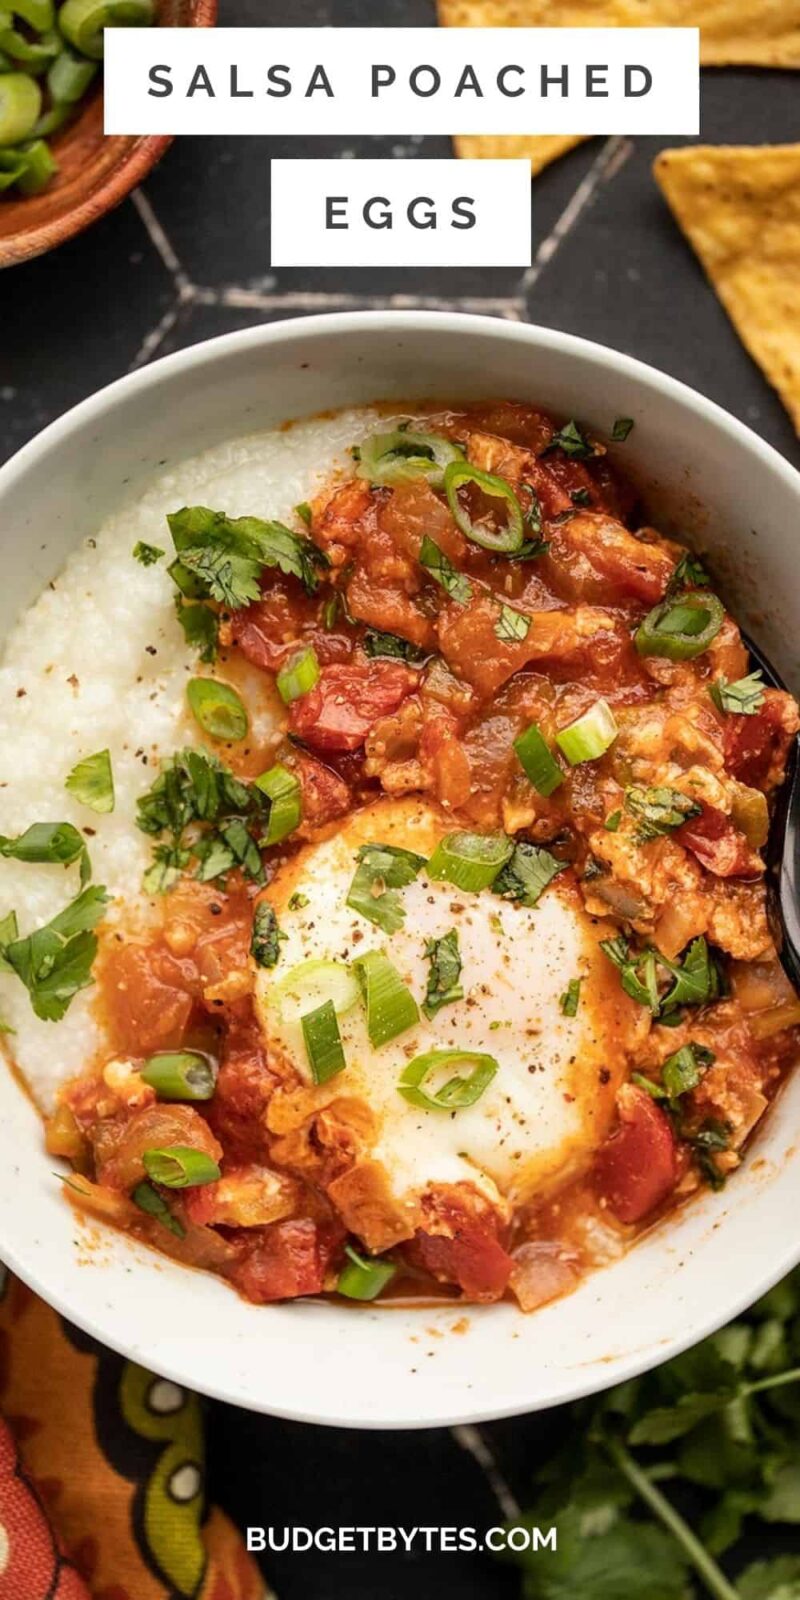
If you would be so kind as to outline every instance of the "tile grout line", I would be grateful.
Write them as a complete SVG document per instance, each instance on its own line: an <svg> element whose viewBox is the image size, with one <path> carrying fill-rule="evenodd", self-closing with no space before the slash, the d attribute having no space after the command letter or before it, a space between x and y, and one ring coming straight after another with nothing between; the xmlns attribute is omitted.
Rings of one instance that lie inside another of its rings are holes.
<svg viewBox="0 0 800 1600"><path fill-rule="evenodd" d="M133 192L131 199L151 243L174 282L182 301L193 298L195 291L194 286L183 268L167 234L156 214L150 201L142 189L138 188Z"/></svg>
<svg viewBox="0 0 800 1600"><path fill-rule="evenodd" d="M400 309L470 309L519 320L522 304L518 296L439 296L435 294L415 294L399 292L387 295L376 295L329 291L291 291L272 293L226 284L220 289L196 288L192 296L199 304L249 310L293 309L313 311L318 310L391 308Z"/></svg>
<svg viewBox="0 0 800 1600"><path fill-rule="evenodd" d="M127 369L129 373L134 372L154 359L165 337L177 323L184 301L179 297L164 314L156 326L150 332L146 334L136 354Z"/></svg>
<svg viewBox="0 0 800 1600"><path fill-rule="evenodd" d="M515 1522L522 1516L521 1508L512 1489L508 1483L482 1431L474 1425L458 1425L450 1430L452 1438L462 1450L472 1457L482 1472L504 1517Z"/></svg>
<svg viewBox="0 0 800 1600"><path fill-rule="evenodd" d="M523 300L533 290L541 275L602 185L616 174L628 159L633 149L632 141L623 136L616 135L607 140L560 215L551 231L539 246L532 264L525 272L520 282L519 293Z"/></svg>

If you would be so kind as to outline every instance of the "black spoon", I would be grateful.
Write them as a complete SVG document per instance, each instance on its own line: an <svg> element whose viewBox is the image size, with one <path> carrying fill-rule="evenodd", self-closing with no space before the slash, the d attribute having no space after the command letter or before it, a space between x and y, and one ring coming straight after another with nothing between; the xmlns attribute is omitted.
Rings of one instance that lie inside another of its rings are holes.
<svg viewBox="0 0 800 1600"><path fill-rule="evenodd" d="M795 989L800 989L800 763L798 738L794 739L789 753L784 781L778 792L771 820L766 850L767 882L770 919L780 960ZM771 687L786 691L786 685L762 651L745 635L745 642L755 664Z"/></svg>

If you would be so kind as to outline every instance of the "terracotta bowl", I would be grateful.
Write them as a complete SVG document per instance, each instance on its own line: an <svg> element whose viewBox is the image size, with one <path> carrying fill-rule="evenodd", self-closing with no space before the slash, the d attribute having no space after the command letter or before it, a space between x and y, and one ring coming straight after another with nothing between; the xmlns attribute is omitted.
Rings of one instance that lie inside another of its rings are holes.
<svg viewBox="0 0 800 1600"><path fill-rule="evenodd" d="M98 88L85 102L74 122L52 142L60 170L51 184L40 195L16 198L0 197L0 267L9 266L42 254L82 231L123 200L147 175L171 142L170 136L103 136L103 88ZM160 26L211 27L216 19L218 0L159 0L158 21Z"/></svg>

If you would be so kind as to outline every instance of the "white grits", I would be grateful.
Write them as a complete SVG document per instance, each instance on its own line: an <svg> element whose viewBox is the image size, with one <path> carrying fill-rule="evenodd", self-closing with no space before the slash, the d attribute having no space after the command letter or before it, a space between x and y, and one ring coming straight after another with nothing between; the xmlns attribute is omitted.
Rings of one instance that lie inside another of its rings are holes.
<svg viewBox="0 0 800 1600"><path fill-rule="evenodd" d="M153 843L135 826L136 799L151 786L160 760L186 744L200 742L198 729L185 707L185 683L198 670L196 653L187 649L174 609L175 588L165 570L173 550L164 515L186 504L206 504L231 514L290 520L293 506L311 497L335 464L346 465L346 448L376 428L377 413L360 411L299 423L285 429L226 443L164 472L137 503L122 510L75 550L52 588L47 588L11 630L0 669L0 835L16 836L36 821L65 821L96 831L88 840L95 882L105 885L113 900L108 915L124 924L139 924L149 908L141 886ZM42 1110L51 1108L59 1086L84 1068L103 1044L89 989L76 996L61 1023L42 1022L33 1015L25 987L14 976L0 973L0 1019L15 1030L6 1044ZM18 863L0 858L0 918L14 908L22 935L52 918L78 891L78 869ZM100 817L67 795L63 783L77 761L104 748L110 749L116 794L114 814ZM139 539L168 551L166 560L147 568L131 557Z"/></svg>

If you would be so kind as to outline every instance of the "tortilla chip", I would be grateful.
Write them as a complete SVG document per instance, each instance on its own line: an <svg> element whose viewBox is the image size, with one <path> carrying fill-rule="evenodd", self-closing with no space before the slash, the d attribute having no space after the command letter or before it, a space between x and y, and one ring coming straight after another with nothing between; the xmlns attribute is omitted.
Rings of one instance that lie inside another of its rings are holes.
<svg viewBox="0 0 800 1600"><path fill-rule="evenodd" d="M487 135L461 135L454 139L457 155L463 158L529 158L534 176L549 164L584 140L585 136L548 135L497 136Z"/></svg>
<svg viewBox="0 0 800 1600"><path fill-rule="evenodd" d="M439 20L443 26L522 27L701 26L701 63L710 66L739 64L772 67L800 68L800 0L438 0Z"/></svg>
<svg viewBox="0 0 800 1600"><path fill-rule="evenodd" d="M778 146L713 147L692 145L662 152L654 163L654 174L679 224L694 249L745 346L778 391L800 434L800 144Z"/></svg>

